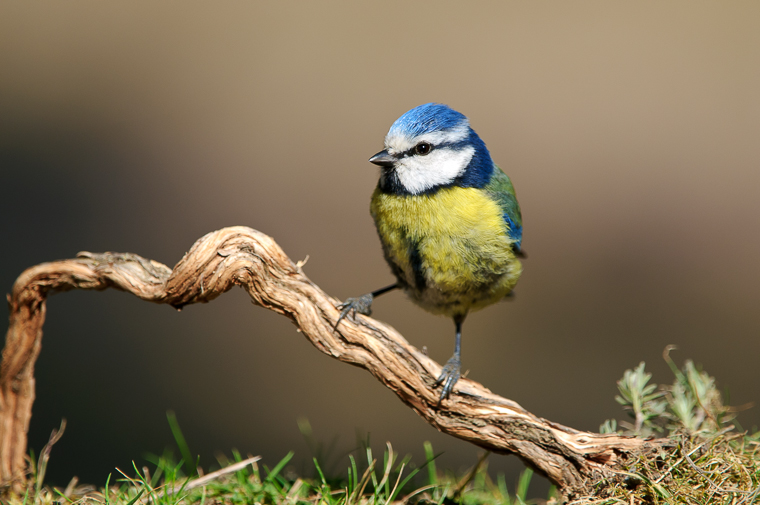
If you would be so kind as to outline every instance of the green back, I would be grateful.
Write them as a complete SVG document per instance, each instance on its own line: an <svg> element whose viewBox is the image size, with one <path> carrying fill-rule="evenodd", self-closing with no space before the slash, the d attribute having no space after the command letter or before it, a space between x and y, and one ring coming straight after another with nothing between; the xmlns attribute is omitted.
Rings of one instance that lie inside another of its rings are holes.
<svg viewBox="0 0 760 505"><path fill-rule="evenodd" d="M522 219L519 204L517 200L512 182L509 178L498 166L494 165L495 171L490 181L484 188L500 206L503 212L504 219L509 228L508 233L509 237L514 240L518 249L520 248L522 236Z"/></svg>

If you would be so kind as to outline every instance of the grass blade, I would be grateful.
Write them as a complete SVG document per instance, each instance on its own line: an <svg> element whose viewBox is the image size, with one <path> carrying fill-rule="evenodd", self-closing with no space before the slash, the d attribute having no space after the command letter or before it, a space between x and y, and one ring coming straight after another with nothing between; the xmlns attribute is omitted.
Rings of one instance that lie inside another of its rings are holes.
<svg viewBox="0 0 760 505"><path fill-rule="evenodd" d="M186 440L179 426L175 413L171 410L166 413L169 425L176 443L179 449L185 464L186 471L189 477L195 476L197 473L197 468Z"/></svg>
<svg viewBox="0 0 760 505"><path fill-rule="evenodd" d="M291 450L268 474L264 482L273 482L274 480L280 472L291 459L295 453Z"/></svg>
<svg viewBox="0 0 760 505"><path fill-rule="evenodd" d="M436 465L434 460L438 457L433 452L432 444L428 441L425 441L423 445L428 468L428 481L429 485L436 486L438 485L438 481Z"/></svg>
<svg viewBox="0 0 760 505"><path fill-rule="evenodd" d="M533 471L530 467L526 467L521 474L519 478L516 494L517 499L523 504L526 500L528 489L533 475Z"/></svg>

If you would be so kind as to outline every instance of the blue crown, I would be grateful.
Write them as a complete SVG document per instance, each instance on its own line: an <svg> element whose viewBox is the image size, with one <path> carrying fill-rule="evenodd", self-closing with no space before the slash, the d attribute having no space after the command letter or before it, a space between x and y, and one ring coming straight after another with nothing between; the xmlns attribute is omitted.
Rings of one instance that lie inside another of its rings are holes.
<svg viewBox="0 0 760 505"><path fill-rule="evenodd" d="M467 123L467 118L462 114L452 109L446 105L437 103L428 103L416 107L408 111L398 118L392 125L388 133L391 136L408 136L413 138L424 134L453 128Z"/></svg>

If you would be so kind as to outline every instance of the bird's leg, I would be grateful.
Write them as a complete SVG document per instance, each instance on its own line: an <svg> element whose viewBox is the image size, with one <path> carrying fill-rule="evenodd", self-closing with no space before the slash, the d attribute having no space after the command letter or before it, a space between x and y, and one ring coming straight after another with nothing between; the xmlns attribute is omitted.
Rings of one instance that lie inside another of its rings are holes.
<svg viewBox="0 0 760 505"><path fill-rule="evenodd" d="M399 287L398 283L384 287L356 298L347 298L345 302L342 303L336 306L341 312L334 326L334 331L341 321L350 313L354 319L357 312L364 315L371 315L371 305L375 297L379 296Z"/></svg>
<svg viewBox="0 0 760 505"><path fill-rule="evenodd" d="M461 330L465 315L460 316L455 316L454 320L456 327L455 347L454 354L448 361L443 368L441 373L433 387L443 384L443 387L439 399L440 404L444 399L448 399L454 386L461 376L461 357L460 353L461 339Z"/></svg>

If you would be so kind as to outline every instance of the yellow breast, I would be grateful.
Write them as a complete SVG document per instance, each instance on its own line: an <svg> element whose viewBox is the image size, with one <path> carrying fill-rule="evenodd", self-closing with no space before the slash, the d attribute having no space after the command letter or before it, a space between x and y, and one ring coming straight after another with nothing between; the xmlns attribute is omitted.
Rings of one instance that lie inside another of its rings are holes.
<svg viewBox="0 0 760 505"><path fill-rule="evenodd" d="M502 211L496 202L479 189L453 187L442 189L431 195L405 196L386 194L376 190L372 198L371 209L384 249L386 258L393 268L395 273L413 299L427 310L450 315L480 308L502 299L514 286L521 272L520 262L515 258Z"/></svg>

